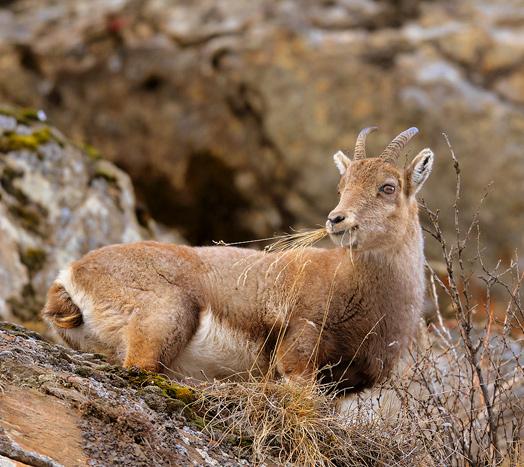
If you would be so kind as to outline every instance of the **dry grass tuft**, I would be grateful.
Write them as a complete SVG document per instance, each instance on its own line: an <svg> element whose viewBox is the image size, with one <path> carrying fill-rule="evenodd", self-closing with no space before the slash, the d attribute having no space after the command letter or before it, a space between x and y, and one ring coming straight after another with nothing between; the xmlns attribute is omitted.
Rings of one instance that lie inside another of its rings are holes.
<svg viewBox="0 0 524 467"><path fill-rule="evenodd" d="M335 401L316 384L294 384L281 380L277 381L266 379L262 381L253 379L245 382L217 382L208 386L195 406L206 421L206 428L219 442L226 440L238 444L244 456L250 456L254 464L275 462L279 465L314 466L419 465L429 456L424 447L417 447L413 433L409 433L408 428L402 424L395 426L386 426L371 419L362 417L348 420L337 414Z"/></svg>

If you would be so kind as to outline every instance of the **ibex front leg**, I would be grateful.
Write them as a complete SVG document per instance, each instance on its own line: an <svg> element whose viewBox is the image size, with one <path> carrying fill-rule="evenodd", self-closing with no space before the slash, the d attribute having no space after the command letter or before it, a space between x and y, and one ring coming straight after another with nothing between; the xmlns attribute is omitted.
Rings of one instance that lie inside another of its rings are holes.
<svg viewBox="0 0 524 467"><path fill-rule="evenodd" d="M290 323L285 333L277 347L276 356L277 366L277 370L281 376L291 381L303 382L310 382L315 379L318 366L318 351L320 342L318 325L304 318L300 318L295 322Z"/></svg>

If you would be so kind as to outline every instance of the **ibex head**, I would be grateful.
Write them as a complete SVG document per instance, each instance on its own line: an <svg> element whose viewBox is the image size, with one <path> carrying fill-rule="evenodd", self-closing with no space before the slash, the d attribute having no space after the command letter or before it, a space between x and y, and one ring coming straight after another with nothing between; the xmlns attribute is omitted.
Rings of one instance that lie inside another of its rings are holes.
<svg viewBox="0 0 524 467"><path fill-rule="evenodd" d="M361 251L394 247L402 237L410 222L417 221L417 208L415 196L431 172L434 155L430 149L423 149L405 170L400 170L394 165L405 145L418 133L418 129L413 127L401 133L388 145L380 156L375 158L366 158L365 141L368 134L378 128L370 127L362 130L358 136L353 159L349 158L340 151L333 156L341 177L338 188L340 197L339 203L328 216L326 227L329 234L335 244Z"/></svg>

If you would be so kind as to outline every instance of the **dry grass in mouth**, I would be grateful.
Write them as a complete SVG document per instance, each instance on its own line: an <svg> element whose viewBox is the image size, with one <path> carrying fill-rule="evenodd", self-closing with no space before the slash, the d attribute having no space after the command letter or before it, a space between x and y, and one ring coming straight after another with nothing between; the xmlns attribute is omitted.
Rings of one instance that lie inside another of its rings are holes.
<svg viewBox="0 0 524 467"><path fill-rule="evenodd" d="M310 247L328 235L324 227L316 229L310 229L282 235L255 240L231 243L219 242L214 242L218 245L225 246L243 246L261 242L275 241L264 248L264 253L276 253L275 259L267 269L269 271L275 267L279 267L282 273L290 263L299 260L304 252ZM240 259L237 264L242 264L244 268L238 279L238 283L243 285L247 279L248 273L264 260L264 256L254 256ZM285 258L287 252L291 252L298 253L292 260L286 261Z"/></svg>
<svg viewBox="0 0 524 467"><path fill-rule="evenodd" d="M273 241L275 241L263 249L267 252L280 252L301 249L309 247L313 245L327 236L327 231L323 228L319 228L317 229L309 229L262 239L242 241L240 242L227 243L222 241L214 242L216 245L223 246L240 246Z"/></svg>
<svg viewBox="0 0 524 467"><path fill-rule="evenodd" d="M301 258L301 253L305 252L308 248L327 236L326 228L318 228L320 229L305 230L297 232L255 240L228 243L221 241L214 244L221 246L245 246L262 242L275 241L264 248L264 253L277 253L275 259L267 269L268 271L275 267L279 267L282 273L290 263L284 260L284 265L280 262L286 257L285 253L290 252L300 253L294 259L295 261ZM264 259L264 255L254 255L239 259L237 264L242 265L244 268L237 281L239 285L244 285L250 271L257 267Z"/></svg>
<svg viewBox="0 0 524 467"><path fill-rule="evenodd" d="M298 231L290 234L284 235L275 242L264 249L268 252L277 252L298 250L310 247L327 236L327 232L325 228L318 228L318 229Z"/></svg>

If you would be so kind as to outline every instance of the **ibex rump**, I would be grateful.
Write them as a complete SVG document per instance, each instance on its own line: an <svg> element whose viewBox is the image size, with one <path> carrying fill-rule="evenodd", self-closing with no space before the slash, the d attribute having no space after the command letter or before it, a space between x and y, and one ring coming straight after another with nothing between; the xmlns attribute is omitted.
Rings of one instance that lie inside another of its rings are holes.
<svg viewBox="0 0 524 467"><path fill-rule="evenodd" d="M431 171L434 154L428 149L422 150L405 170L398 170L394 163L403 147L418 131L414 127L398 135L378 158L366 158L364 145L367 134L376 128L366 128L358 135L353 161L340 152L333 157L341 175L339 186L340 202L328 217L326 228L337 248L329 250L312 248L273 253L221 246L196 248L151 242L108 246L89 253L62 272L49 290L43 316L72 348L103 353L116 363L154 371L171 371L199 379L233 377L251 370L266 372L274 356L279 376L301 379L319 374L324 382L335 382L340 390L354 391L369 387L388 375L416 329L424 291L424 265L423 242L415 196Z"/></svg>

